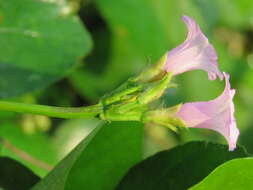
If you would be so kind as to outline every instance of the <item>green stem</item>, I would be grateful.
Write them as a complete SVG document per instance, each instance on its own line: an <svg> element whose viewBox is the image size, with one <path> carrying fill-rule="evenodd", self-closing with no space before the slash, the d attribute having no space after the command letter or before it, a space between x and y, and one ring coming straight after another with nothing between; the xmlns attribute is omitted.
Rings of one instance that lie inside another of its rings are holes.
<svg viewBox="0 0 253 190"><path fill-rule="evenodd" d="M59 107L42 105L30 104L21 103L4 101L0 101L0 110L17 112L22 113L28 113L42 115L59 118L68 118L66 119L75 118L94 118L99 116L99 115L102 111L102 106L99 104L91 106L83 107L78 107L74 108L68 107Z"/></svg>

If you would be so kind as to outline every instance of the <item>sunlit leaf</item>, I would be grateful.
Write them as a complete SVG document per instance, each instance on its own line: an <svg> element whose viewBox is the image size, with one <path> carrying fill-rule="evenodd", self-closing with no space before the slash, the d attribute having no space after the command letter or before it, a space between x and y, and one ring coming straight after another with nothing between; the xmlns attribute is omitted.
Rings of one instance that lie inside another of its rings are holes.
<svg viewBox="0 0 253 190"><path fill-rule="evenodd" d="M189 189L192 190L206 190L204 189L213 190L221 189L228 190L238 190L249 189L253 189L253 184L252 180L253 176L253 159L251 158L243 158L241 159L237 159L229 161L223 164L217 168L203 180L198 184L191 188Z"/></svg>
<svg viewBox="0 0 253 190"><path fill-rule="evenodd" d="M64 76L91 48L91 41L88 34L78 17L68 12L70 8L64 1L57 1L53 2L49 1L29 0L14 0L8 1L4 0L0 0L0 88L0 97L3 98L20 95L26 92L32 91L46 86Z"/></svg>

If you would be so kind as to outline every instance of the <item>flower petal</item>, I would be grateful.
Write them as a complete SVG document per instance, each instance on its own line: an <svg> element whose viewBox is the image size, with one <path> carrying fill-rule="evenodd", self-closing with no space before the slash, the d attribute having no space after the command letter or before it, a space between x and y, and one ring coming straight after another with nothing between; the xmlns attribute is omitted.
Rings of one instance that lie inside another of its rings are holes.
<svg viewBox="0 0 253 190"><path fill-rule="evenodd" d="M202 32L199 27L197 23L191 18L184 15L182 18L186 25L188 30L188 34L186 40L180 45L167 53L167 61L166 59L165 69L167 72L171 72L175 75L188 71L193 70L203 70L207 72L210 80L215 80L217 75L222 81L224 75L219 71L217 61L217 56L215 50L206 37Z"/></svg>
<svg viewBox="0 0 253 190"><path fill-rule="evenodd" d="M217 131L223 135L228 142L229 146L229 150L235 150L237 140L239 135L239 131L236 125L236 122L234 116L234 109L233 98L236 90L230 88L229 75L223 72L225 78L226 84L225 88L223 92L220 96L213 100L205 102L195 102L183 104L178 113L177 112L177 116L184 121L188 127L202 128L206 128Z"/></svg>

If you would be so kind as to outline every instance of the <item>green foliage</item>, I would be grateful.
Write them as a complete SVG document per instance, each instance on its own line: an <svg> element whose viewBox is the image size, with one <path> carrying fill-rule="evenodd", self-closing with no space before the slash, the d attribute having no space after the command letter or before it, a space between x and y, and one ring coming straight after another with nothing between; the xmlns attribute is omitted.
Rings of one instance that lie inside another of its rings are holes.
<svg viewBox="0 0 253 190"><path fill-rule="evenodd" d="M1 167L0 174L0 188L1 190L1 186L5 190L28 190L35 184L39 181L39 177L38 177L28 169L24 166L22 165L18 162L7 157L0 157L0 169Z"/></svg>
<svg viewBox="0 0 253 190"><path fill-rule="evenodd" d="M91 41L89 35L84 28L77 16L76 16L65 11L72 9L65 3L50 3L50 1L28 0L21 1L17 0L6 1L0 0L0 48L5 51L0 51L0 97L3 98L14 96L18 96L24 93L39 89L47 86L53 82L63 77L77 62L83 56L91 49Z"/></svg>
<svg viewBox="0 0 253 190"><path fill-rule="evenodd" d="M122 180L116 190L137 190L141 187L146 190L150 190L154 189L165 190L172 189L183 190L188 188L200 181L219 165L227 161L235 158L246 157L248 153L245 153L244 149L240 148L233 152L228 152L228 147L226 146L211 143L199 142L192 142L184 145L176 147L176 148L158 153L155 155L148 158L130 169L128 173Z"/></svg>
<svg viewBox="0 0 253 190"><path fill-rule="evenodd" d="M141 160L142 152L142 133L143 129L141 123L131 122L112 122L114 123L99 126L86 138L67 156L42 180L31 190L60 190L67 189L65 190L80 189L99 189L112 190L117 184L119 180L131 166Z"/></svg>
<svg viewBox="0 0 253 190"><path fill-rule="evenodd" d="M213 190L221 189L228 190L237 190L252 189L253 187L252 179L253 177L253 170L252 172L253 164L253 159L251 158L241 158L243 159L238 159L232 160L223 164L217 168L202 181L198 184L191 188L189 189L192 190L206 190L204 189Z"/></svg>

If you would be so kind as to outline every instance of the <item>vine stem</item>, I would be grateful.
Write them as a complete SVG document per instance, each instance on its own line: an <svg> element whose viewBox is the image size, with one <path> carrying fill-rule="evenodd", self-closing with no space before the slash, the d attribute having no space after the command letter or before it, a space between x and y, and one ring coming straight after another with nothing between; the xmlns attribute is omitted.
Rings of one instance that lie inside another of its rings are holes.
<svg viewBox="0 0 253 190"><path fill-rule="evenodd" d="M98 104L90 106L84 107L61 107L42 105L30 104L13 102L5 101L0 101L0 110L7 111L17 112L22 113L29 113L33 114L44 115L57 118L64 118L68 119L75 118L93 118L98 117L100 113L102 113L103 109L102 105Z"/></svg>

